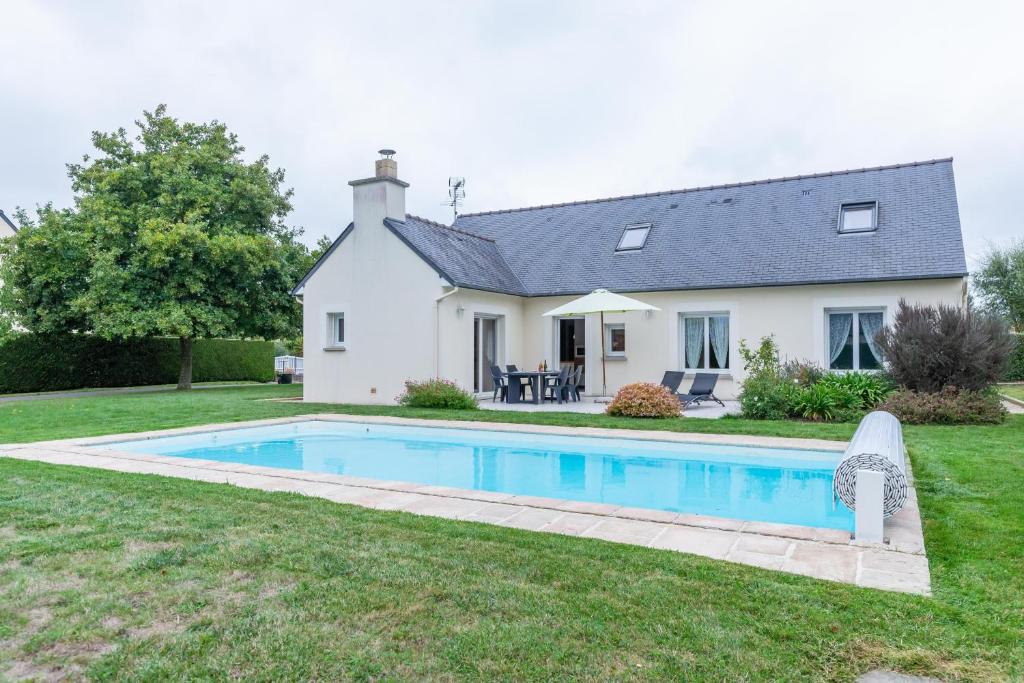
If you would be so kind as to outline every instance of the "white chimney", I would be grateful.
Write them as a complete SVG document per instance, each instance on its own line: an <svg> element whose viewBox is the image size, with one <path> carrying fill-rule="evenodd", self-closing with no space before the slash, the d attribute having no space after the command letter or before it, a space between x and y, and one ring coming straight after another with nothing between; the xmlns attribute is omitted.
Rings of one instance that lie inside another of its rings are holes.
<svg viewBox="0 0 1024 683"><path fill-rule="evenodd" d="M405 190L409 184L397 178L397 162L393 157L396 152L390 149L383 149L378 152L383 156L375 162L375 177L350 181L349 185L353 187L353 220L358 228L361 224L380 226L385 217L405 221Z"/></svg>

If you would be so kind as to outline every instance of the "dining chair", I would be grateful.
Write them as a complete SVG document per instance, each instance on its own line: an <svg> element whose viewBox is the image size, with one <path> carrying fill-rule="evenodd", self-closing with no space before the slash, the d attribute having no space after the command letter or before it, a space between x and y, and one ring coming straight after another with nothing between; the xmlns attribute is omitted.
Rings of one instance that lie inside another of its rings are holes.
<svg viewBox="0 0 1024 683"><path fill-rule="evenodd" d="M507 401L508 387L504 374L500 370L499 366L493 364L489 366L494 386L494 392L492 396L492 403L496 400L500 391L501 398L503 402Z"/></svg>

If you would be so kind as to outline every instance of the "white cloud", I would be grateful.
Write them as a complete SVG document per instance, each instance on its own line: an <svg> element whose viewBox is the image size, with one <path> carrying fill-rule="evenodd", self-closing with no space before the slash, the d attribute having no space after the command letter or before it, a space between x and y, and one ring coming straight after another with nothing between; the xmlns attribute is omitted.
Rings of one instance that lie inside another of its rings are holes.
<svg viewBox="0 0 1024 683"><path fill-rule="evenodd" d="M444 220L447 176L467 176L470 211L900 162L953 154L968 254L1024 234L1013 201L1023 188L1024 49L1014 33L1024 14L1018 3L759 3L599 2L295 4L273 2L5 3L0 10L4 33L0 63L0 207L71 201L63 165L88 151L90 130L130 126L143 110L165 101L176 117L227 121L253 155L267 153L296 190L293 222L306 227L308 240L338 232L351 216L348 180L370 174L377 147L398 148L401 176L410 182L409 211Z"/></svg>

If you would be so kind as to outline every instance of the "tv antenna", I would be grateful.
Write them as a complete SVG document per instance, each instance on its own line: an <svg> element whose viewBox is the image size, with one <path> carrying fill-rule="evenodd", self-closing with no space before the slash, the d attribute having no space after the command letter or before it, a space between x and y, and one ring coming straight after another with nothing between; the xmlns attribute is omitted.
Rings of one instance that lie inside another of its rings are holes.
<svg viewBox="0 0 1024 683"><path fill-rule="evenodd" d="M453 207L453 224L458 215L459 206L465 198L465 186L466 182L464 177L450 177L448 182L449 188L448 192L450 199L444 205Z"/></svg>

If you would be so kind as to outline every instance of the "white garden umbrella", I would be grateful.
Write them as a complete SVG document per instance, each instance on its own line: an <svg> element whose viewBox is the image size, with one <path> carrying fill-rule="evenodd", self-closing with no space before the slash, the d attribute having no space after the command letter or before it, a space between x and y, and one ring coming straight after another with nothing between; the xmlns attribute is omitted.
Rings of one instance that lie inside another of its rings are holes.
<svg viewBox="0 0 1024 683"><path fill-rule="evenodd" d="M606 395L606 376L604 332L604 312L650 311L661 310L656 307L634 299L602 289L596 289L591 293L544 313L545 317L554 317L580 315L599 313L601 324L600 328L602 371L602 395Z"/></svg>

